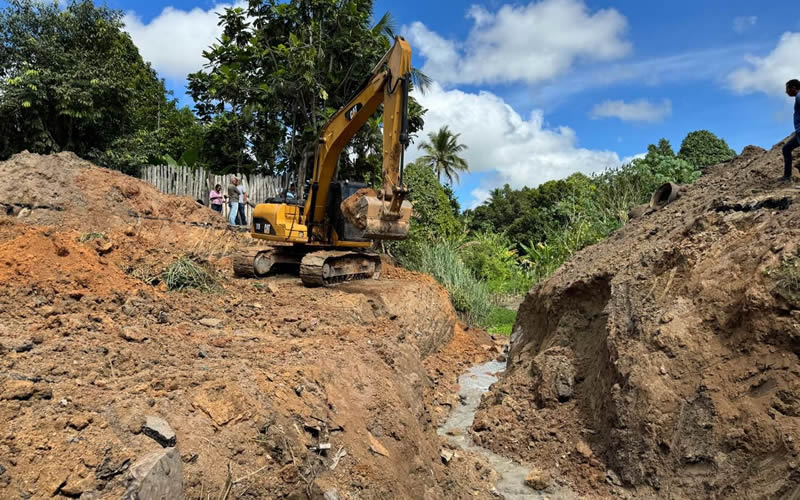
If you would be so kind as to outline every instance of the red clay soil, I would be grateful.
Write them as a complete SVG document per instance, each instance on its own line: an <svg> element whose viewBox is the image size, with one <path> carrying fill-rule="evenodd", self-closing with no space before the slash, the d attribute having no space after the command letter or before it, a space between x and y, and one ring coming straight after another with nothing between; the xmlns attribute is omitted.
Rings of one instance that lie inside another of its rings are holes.
<svg viewBox="0 0 800 500"><path fill-rule="evenodd" d="M581 251L550 278L527 294L515 324L507 373L484 398L473 428L476 440L494 450L537 465L586 497L733 498L798 498L800 494L800 291L797 265L800 240L800 191L776 182L782 171L780 144L770 151L748 146L734 161L713 167L673 203L626 225L605 241Z"/></svg>
<svg viewBox="0 0 800 500"><path fill-rule="evenodd" d="M455 377L470 364L498 355L491 338L481 331L459 328L446 292L429 277L385 266L384 278L315 289L304 288L296 276L280 275L261 280L239 280L230 273L230 252L255 243L242 233L228 230L216 213L188 199L164 195L138 180L93 166L68 153L42 157L25 153L0 164L0 205L6 215L0 215L0 423L0 498L121 498L131 463L161 446L141 431L146 416L162 416L174 430L183 464L186 498L218 498L230 471L234 484L231 498L346 498L490 498L492 473L484 459L463 454L446 466L439 457L444 442L436 434L436 424L455 399ZM219 292L167 292L162 284L149 285L140 279L156 277L174 258L188 253L223 278Z"/></svg>

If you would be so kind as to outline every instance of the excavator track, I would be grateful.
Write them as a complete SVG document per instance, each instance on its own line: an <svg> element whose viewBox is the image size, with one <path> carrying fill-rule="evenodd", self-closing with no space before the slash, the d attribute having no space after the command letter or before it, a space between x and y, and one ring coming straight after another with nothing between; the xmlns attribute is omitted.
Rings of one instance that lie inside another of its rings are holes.
<svg viewBox="0 0 800 500"><path fill-rule="evenodd" d="M324 286L346 281L369 279L376 279L380 278L381 264L380 257L376 255L358 252L329 250L331 251L317 251L306 254L301 261L300 270L300 276L303 283L307 286Z"/></svg>
<svg viewBox="0 0 800 500"><path fill-rule="evenodd" d="M273 255L274 249L260 250L256 250L236 253L232 256L234 275L241 277L246 277L251 278L263 276L267 274L274 263Z"/></svg>

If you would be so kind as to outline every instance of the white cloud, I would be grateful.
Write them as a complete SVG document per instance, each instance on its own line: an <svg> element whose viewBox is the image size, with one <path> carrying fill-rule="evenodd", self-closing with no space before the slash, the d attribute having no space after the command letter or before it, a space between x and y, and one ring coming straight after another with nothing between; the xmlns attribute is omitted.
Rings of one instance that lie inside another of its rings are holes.
<svg viewBox="0 0 800 500"><path fill-rule="evenodd" d="M461 133L460 141L469 147L463 154L469 165L470 171L488 173L481 185L471 193L474 199L466 204L473 207L487 198L489 190L507 183L514 188L533 187L549 180L564 178L575 172L592 173L621 164L615 152L591 150L579 147L575 131L566 127L549 128L545 123L543 113L538 110L533 111L528 119L524 119L501 98L489 92L470 93L459 90L445 90L439 83L434 83L431 89L424 94L415 93L415 97L427 111L425 115L425 129L406 155L410 162L420 156L417 145L427 138L427 134L447 124L454 133Z"/></svg>
<svg viewBox="0 0 800 500"><path fill-rule="evenodd" d="M617 118L623 121L640 122L659 122L672 113L672 105L670 100L665 99L660 103L656 104L644 99L640 99L632 102L627 102L620 100L607 100L595 106L589 115L594 119L605 118Z"/></svg>
<svg viewBox="0 0 800 500"><path fill-rule="evenodd" d="M197 8L187 11L176 9L171 6L164 8L162 12L148 23L144 23L135 12L127 12L124 18L126 28L144 59L150 62L162 76L181 80L185 79L188 73L198 71L206 61L202 56L202 52L208 48L222 33L222 27L218 26L219 18L217 14L234 5L221 3L214 6L208 10ZM245 6L240 1L236 6Z"/></svg>
<svg viewBox="0 0 800 500"><path fill-rule="evenodd" d="M578 61L610 61L630 54L632 46L624 37L627 27L627 19L613 8L591 12L582 0L543 0L525 5L504 5L494 13L475 5L467 12L474 24L465 42L449 40L432 31L419 21L403 28L412 44L426 59L423 69L427 74L442 83L466 83L473 84L518 82L533 83L545 81L565 73Z"/></svg>
<svg viewBox="0 0 800 500"><path fill-rule="evenodd" d="M770 53L763 57L749 55L745 56L746 66L737 69L728 75L728 84L735 91L740 93L761 92L768 94L779 95L785 93L785 82L794 78L800 78L800 33L785 32L781 37L777 45Z"/></svg>
<svg viewBox="0 0 800 500"><path fill-rule="evenodd" d="M737 33L742 34L752 28L756 25L758 20L757 16L738 16L733 21L733 30Z"/></svg>
<svg viewBox="0 0 800 500"><path fill-rule="evenodd" d="M638 159L642 159L646 157L646 153L640 153L630 156L624 157L621 161L622 164L628 164L632 162L633 160Z"/></svg>
<svg viewBox="0 0 800 500"><path fill-rule="evenodd" d="M600 88L622 83L634 83L638 85L657 86L673 83L681 83L703 81L718 82L723 86L726 76L741 64L742 54L755 48L754 44L741 44L723 48L707 49L645 59L605 64L581 69L560 78L556 81L537 88L535 95L538 103L547 103L552 107L577 94L583 94L595 88Z"/></svg>

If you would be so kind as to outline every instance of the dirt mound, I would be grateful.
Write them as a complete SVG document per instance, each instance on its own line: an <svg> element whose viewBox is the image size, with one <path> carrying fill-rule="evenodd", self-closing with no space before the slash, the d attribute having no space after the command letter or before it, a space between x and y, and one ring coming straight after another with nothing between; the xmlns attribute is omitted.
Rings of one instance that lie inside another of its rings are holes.
<svg viewBox="0 0 800 500"><path fill-rule="evenodd" d="M527 294L514 328L508 373L485 397L473 427L476 440L484 446L545 467L588 496L666 496L678 498L793 498L800 494L800 294L798 277L800 233L800 191L778 185L782 162L779 144L769 152L750 146L732 162L714 167L674 203L632 222L605 241L580 252L548 280Z"/></svg>
<svg viewBox="0 0 800 500"><path fill-rule="evenodd" d="M0 188L0 214L7 215L0 222L0 280L32 280L40 286L46 284L61 292L76 289L93 294L106 294L116 289L131 290L140 286L142 272L158 273L178 255L189 254L210 261L228 258L234 248L259 245L243 233L231 230L217 213L188 198L162 194L149 184L117 172L98 167L70 153L47 155L21 153L0 164L0 175L5 181Z"/></svg>
<svg viewBox="0 0 800 500"><path fill-rule="evenodd" d="M29 218L40 224L65 223L74 228L89 227L102 228L140 216L169 218L187 222L211 224L225 224L214 212L188 198L162 194L149 184L121 173L98 167L68 152L51 155L41 155L23 152L4 162L0 162L0 176L5 181L0 188L0 203L9 215L17 214L26 207L30 210Z"/></svg>
<svg viewBox="0 0 800 500"><path fill-rule="evenodd" d="M491 339L480 331L455 329L456 319L446 292L427 277L390 269L387 278L314 289L304 288L296 276L275 276L263 281L235 279L230 270L230 253L238 247L257 244L241 233L227 230L216 214L188 199L164 195L140 181L93 166L69 154L46 156L21 154L0 165L5 182L0 194L7 216L0 215L0 423L0 498L121 498L134 461L153 451L171 440L146 427L147 417L163 417L174 432L183 467L186 498L221 498L230 469L232 498L419 498L490 498L489 465L482 459L464 454L446 466L441 460L436 421L453 399L452 384L463 364L496 355ZM146 284L177 256L188 253L205 261L222 281L219 293L166 292L161 285Z"/></svg>

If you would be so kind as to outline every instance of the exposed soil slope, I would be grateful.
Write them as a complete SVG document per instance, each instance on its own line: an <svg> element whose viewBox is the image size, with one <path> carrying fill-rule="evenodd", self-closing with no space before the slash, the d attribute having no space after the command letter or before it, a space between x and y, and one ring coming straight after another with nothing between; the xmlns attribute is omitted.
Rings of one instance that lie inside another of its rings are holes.
<svg viewBox="0 0 800 500"><path fill-rule="evenodd" d="M441 442L435 431L442 409L453 403L452 383L465 365L489 358L494 344L483 332L459 328L446 292L429 277L389 268L383 280L348 283L331 288L307 289L293 276L275 276L262 281L234 279L229 270L231 249L256 244L245 235L227 229L214 212L188 199L164 195L138 180L93 166L70 154L47 156L21 154L0 165L0 199L7 215L0 215L0 423L0 498L120 498L126 487L127 470L137 458L161 446L141 430L147 416L163 417L175 431L183 465L187 498L219 497L230 468L234 485L232 498L359 498L490 498L490 472L482 458L463 456L444 466L440 457ZM218 293L172 292L145 283L181 253L199 257L225 279ZM166 217L191 224L155 220Z"/></svg>
<svg viewBox="0 0 800 500"><path fill-rule="evenodd" d="M675 498L797 498L800 492L800 301L777 286L776 268L797 253L800 242L800 191L778 185L782 164L779 144L769 152L752 146L731 162L713 167L672 205L632 222L605 241L581 251L548 280L530 291L521 307L514 330L508 372L485 398L472 429L483 446L535 463L588 496L636 495Z"/></svg>

